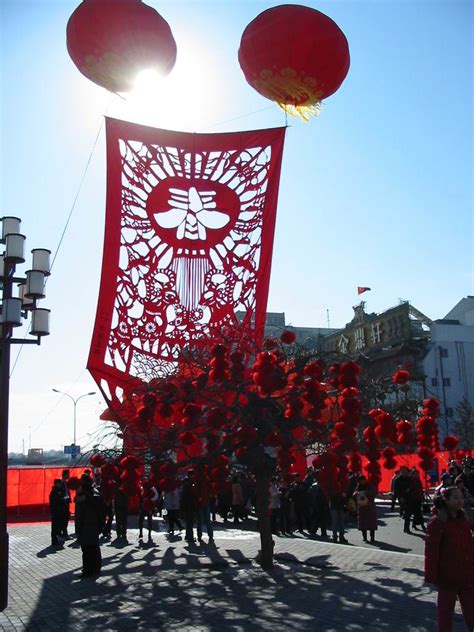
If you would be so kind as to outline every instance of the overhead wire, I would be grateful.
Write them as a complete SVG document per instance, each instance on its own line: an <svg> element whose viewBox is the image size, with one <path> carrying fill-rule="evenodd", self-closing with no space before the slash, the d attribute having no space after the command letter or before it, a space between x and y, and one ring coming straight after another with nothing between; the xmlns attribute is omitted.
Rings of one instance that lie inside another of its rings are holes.
<svg viewBox="0 0 474 632"><path fill-rule="evenodd" d="M74 210L86 176L96 147L104 125L105 116L102 116L98 131L95 138L78 187L74 199L58 244L51 263L51 271L53 267L61 246ZM106 112L107 114L108 107L107 105Z"/></svg>
<svg viewBox="0 0 474 632"><path fill-rule="evenodd" d="M221 125L252 116L261 112L263 112L274 108L274 105L271 105L264 108L242 115L206 126L199 129L198 132L213 128Z"/></svg>

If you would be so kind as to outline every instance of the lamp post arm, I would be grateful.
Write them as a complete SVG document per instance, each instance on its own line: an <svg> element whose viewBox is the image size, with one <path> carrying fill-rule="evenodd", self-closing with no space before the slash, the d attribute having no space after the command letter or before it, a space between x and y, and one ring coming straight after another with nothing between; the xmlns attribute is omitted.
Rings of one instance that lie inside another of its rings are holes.
<svg viewBox="0 0 474 632"><path fill-rule="evenodd" d="M67 397L72 400L74 408L73 423L74 423L73 430L73 445L76 446L76 409L78 401L84 397L89 396L95 394L95 392L86 393L76 398L75 398L68 393L53 388L52 390L57 393L61 394Z"/></svg>

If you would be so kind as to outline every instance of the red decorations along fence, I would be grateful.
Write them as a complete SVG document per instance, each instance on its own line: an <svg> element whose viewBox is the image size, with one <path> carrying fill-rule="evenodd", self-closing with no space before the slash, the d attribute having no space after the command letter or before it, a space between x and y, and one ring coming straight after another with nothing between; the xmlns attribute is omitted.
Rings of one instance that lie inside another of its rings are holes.
<svg viewBox="0 0 474 632"><path fill-rule="evenodd" d="M278 103L282 108L307 120L308 116L317 112L320 101L334 93L341 85L348 72L350 63L348 43L343 33L334 21L324 14L314 9L299 5L287 4L270 8L257 16L246 28L242 36L238 56L240 65L247 81L254 89L265 97Z"/></svg>
<svg viewBox="0 0 474 632"><path fill-rule="evenodd" d="M118 404L122 389L139 381L167 375L174 370L183 347L237 324L237 310L244 313L244 326L255 326L256 332L263 333L271 263L279 179L285 128L226 134L191 134L168 131L107 119L107 214L100 293L88 367L110 404ZM217 362L214 371L218 375L229 370Z"/></svg>
<svg viewBox="0 0 474 632"><path fill-rule="evenodd" d="M49 494L55 478L60 478L64 467L56 468L21 468L9 467L7 473L7 512L9 520L49 519ZM159 487L163 490L176 486L177 481L173 478L176 474L176 466L172 463L162 465L155 472L152 465L152 472ZM110 501L115 490L114 481L120 471L113 463L102 466L101 473L102 481L109 480L114 489L107 495L108 482L104 487L103 492ZM398 454L394 457L397 465L397 469L403 466L419 468L419 456L415 454ZM220 454L213 476L217 479L228 475L229 458ZM380 493L390 492L390 484L394 471L381 468L381 479L378 489ZM354 453L349 459L349 466L351 470L359 471L368 464L367 457ZM312 465L315 456L308 457L307 463L298 454L298 458L292 466L291 471L305 475L307 465ZM453 456L451 452L444 451L435 453L439 467L439 474L443 470L447 470L449 459ZM68 468L72 477L80 478L85 468L81 467L77 468ZM221 414L214 410L215 419L219 418ZM472 454L472 449L461 454ZM337 463L334 459L334 468L337 469ZM421 470L422 481L424 482L424 474ZM70 493L74 500L74 490Z"/></svg>
<svg viewBox="0 0 474 632"><path fill-rule="evenodd" d="M176 58L176 45L169 25L154 9L139 0L83 0L70 17L67 27L67 46L69 54L80 72L93 82L113 92L128 91L132 89L135 80L140 71L152 69L163 75L168 74L174 66Z"/></svg>

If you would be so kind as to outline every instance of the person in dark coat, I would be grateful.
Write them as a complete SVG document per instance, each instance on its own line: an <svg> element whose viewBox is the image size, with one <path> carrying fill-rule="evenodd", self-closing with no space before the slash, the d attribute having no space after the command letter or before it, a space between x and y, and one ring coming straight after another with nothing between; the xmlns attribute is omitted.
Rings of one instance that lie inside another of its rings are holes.
<svg viewBox="0 0 474 632"><path fill-rule="evenodd" d="M185 520L185 538L188 543L195 542L193 528L197 510L197 503L196 488L194 480L194 470L189 470L183 482L181 497L181 511Z"/></svg>
<svg viewBox="0 0 474 632"><path fill-rule="evenodd" d="M197 532L199 542L203 543L203 526L205 525L207 534L209 539L209 543L214 543L213 532L213 528L211 520L210 505L210 484L203 469L198 468L195 484L196 506Z"/></svg>
<svg viewBox="0 0 474 632"><path fill-rule="evenodd" d="M355 495L354 496L361 472L351 472L349 476L349 480L348 485L346 492L346 500L347 518L350 520L357 520L357 504L356 500Z"/></svg>
<svg viewBox="0 0 474 632"><path fill-rule="evenodd" d="M413 528L416 530L419 525L424 532L425 526L422 508L424 496L423 487L418 471L415 467L410 474L410 484L405 493L404 533L411 533L410 528L410 521L413 516Z"/></svg>
<svg viewBox="0 0 474 632"><path fill-rule="evenodd" d="M151 535L153 528L153 514L156 512L159 495L157 489L148 481L143 481L139 496L138 521L139 539L143 539L143 531L145 520L147 521L148 535L149 540L151 539Z"/></svg>
<svg viewBox="0 0 474 632"><path fill-rule="evenodd" d="M63 488L61 479L55 479L49 496L49 504L51 519L51 542L52 546L57 546L61 543L59 539L63 531L65 518L67 510L66 503L64 499Z"/></svg>
<svg viewBox="0 0 474 632"><path fill-rule="evenodd" d="M279 489L280 497L280 523L281 533L284 535L293 535L292 523L291 516L291 501L289 496L290 494L290 486L287 481L283 480L281 484Z"/></svg>
<svg viewBox="0 0 474 632"><path fill-rule="evenodd" d="M118 538L127 538L127 530L129 507L129 497L119 488L118 488L115 495L114 502L114 509L116 524L116 533Z"/></svg>
<svg viewBox="0 0 474 632"><path fill-rule="evenodd" d="M99 575L101 570L101 555L99 539L103 529L105 520L105 508L99 494L93 488L91 478L89 481L82 480L81 485L81 492L76 502L78 536L81 547L83 564L82 571L82 577L95 577Z"/></svg>
<svg viewBox="0 0 474 632"><path fill-rule="evenodd" d="M70 476L70 471L67 469L62 471L62 478L60 479L64 505L63 520L61 527L60 535L66 539L69 537L68 532L68 526L71 514L70 509L70 505L71 501L70 492L67 484Z"/></svg>
<svg viewBox="0 0 474 632"><path fill-rule="evenodd" d="M329 502L331 517L331 526L333 534L333 541L348 544L348 541L345 537L345 511L346 505L345 494L341 491L335 491L329 495Z"/></svg>
<svg viewBox="0 0 474 632"><path fill-rule="evenodd" d="M105 498L103 495L102 498L104 505L104 509L105 513L104 516L105 520L102 534L103 534L104 538L110 539L111 535L114 515L113 502L112 498Z"/></svg>
<svg viewBox="0 0 474 632"><path fill-rule="evenodd" d="M289 497L293 504L297 526L299 533L303 533L305 526L310 526L304 524L306 511L308 504L307 491L308 491L299 474L295 474L293 483L291 484L290 489Z"/></svg>
<svg viewBox="0 0 474 632"><path fill-rule="evenodd" d="M316 535L319 528L321 529L321 537L325 538L328 537L327 529L330 519L330 512L329 503L327 498L319 483L316 479L309 489L308 494L308 500L310 511L311 520L310 527L310 532L312 535Z"/></svg>
<svg viewBox="0 0 474 632"><path fill-rule="evenodd" d="M399 502L400 511L400 515L404 517L405 509L405 493L410 485L411 481L408 467L402 466L400 469L400 473L398 477L394 480L393 497L394 500Z"/></svg>
<svg viewBox="0 0 474 632"><path fill-rule="evenodd" d="M364 542L367 542L367 532L370 532L370 541L371 543L375 542L375 532L378 526L377 521L377 517L375 501L375 489L369 485L365 476L360 475L356 489L358 530L362 532Z"/></svg>
<svg viewBox="0 0 474 632"><path fill-rule="evenodd" d="M464 483L465 487L473 497L474 495L474 472L470 464L467 461L463 463L462 472L459 476L461 476Z"/></svg>
<svg viewBox="0 0 474 632"><path fill-rule="evenodd" d="M463 508L463 497L461 491L456 487L450 487L442 490L435 499L435 514L428 524L425 545L425 581L437 586L438 590L437 612L438 616L438 632L451 632L456 599L459 598L463 614L468 630L474 630L474 541Z"/></svg>

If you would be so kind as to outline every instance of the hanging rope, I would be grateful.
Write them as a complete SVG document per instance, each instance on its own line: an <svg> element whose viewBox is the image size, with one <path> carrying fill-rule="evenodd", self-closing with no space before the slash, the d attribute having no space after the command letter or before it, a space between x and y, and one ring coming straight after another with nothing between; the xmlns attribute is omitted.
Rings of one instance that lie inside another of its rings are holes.
<svg viewBox="0 0 474 632"><path fill-rule="evenodd" d="M87 173L96 147L103 128L106 112L103 118L101 118L101 122L86 164L75 196L68 216L53 257L51 264L51 271L53 267L65 235L73 213ZM108 109L108 108L107 106L106 113Z"/></svg>

